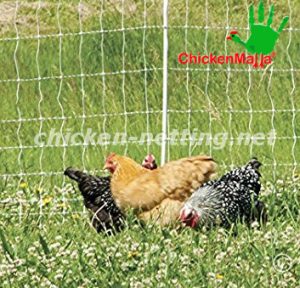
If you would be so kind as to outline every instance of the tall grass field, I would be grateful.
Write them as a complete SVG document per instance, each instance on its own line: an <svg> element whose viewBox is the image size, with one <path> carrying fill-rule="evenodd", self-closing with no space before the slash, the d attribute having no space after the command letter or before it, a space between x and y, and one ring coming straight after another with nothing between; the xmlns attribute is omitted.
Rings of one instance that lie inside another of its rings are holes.
<svg viewBox="0 0 300 288"><path fill-rule="evenodd" d="M162 131L163 103L163 0L31 1L0 1L0 236L0 287L233 287L300 287L300 169L300 95L299 91L300 77L300 2L295 0L264 1L266 25L269 5L275 5L272 27L277 30L284 16L290 17L275 46L276 55L272 64L263 69L244 64L179 64L178 55L183 52L205 55L229 55L246 52L244 47L225 38L231 30L237 30L240 38L246 41L250 34L248 27L248 6L254 4L256 22L259 1L169 0L168 17L168 131L197 131L209 135L227 135L226 142L204 140L200 143L192 143L189 138L173 143L168 139L166 153L167 161L191 155L209 154L218 162L218 176L232 168L246 163L255 155L263 165L261 198L267 205L269 217L267 225L260 228L254 223L250 229L239 223L235 234L221 228L208 231L187 229L162 228L152 223L143 226L136 223L135 215L128 215L125 231L109 237L98 233L91 227L88 213L76 185L63 176L64 168L71 166L101 174L105 158L110 152L128 155L140 163L149 151L160 161L161 143L153 139L145 143L138 142L142 133L150 133L157 138ZM125 142L104 141L100 143L64 142L65 138L49 143L49 134L62 135L86 134L89 129L98 134L126 133L128 137ZM238 141L242 132L261 137L260 141ZM275 134L270 143L262 135Z"/></svg>

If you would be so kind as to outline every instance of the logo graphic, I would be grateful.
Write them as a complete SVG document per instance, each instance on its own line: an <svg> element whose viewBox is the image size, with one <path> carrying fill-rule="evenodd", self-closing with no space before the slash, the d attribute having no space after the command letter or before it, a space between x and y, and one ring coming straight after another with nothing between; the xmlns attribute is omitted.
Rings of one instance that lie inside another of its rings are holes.
<svg viewBox="0 0 300 288"><path fill-rule="evenodd" d="M258 19L256 24L255 21L254 8L253 4L249 6L249 19L250 35L248 40L244 41L239 37L237 31L231 31L226 39L237 43L246 49L246 51L241 53L235 53L231 55L216 55L210 52L203 53L199 51L195 53L188 51L184 51L178 54L177 59L178 63L182 65L186 65L190 64L194 65L207 65L214 64L218 65L237 64L251 65L255 68L263 68L273 62L273 58L276 56L274 49L277 41L281 33L289 20L288 16L284 17L281 22L277 31L272 28L271 26L273 22L274 12L274 5L271 5L269 9L269 13L266 26L264 25L265 15L263 0L260 0L258 7Z"/></svg>
<svg viewBox="0 0 300 288"><path fill-rule="evenodd" d="M269 9L269 13L267 23L266 25L263 24L264 20L264 8L263 1L261 0L258 7L258 22L260 23L255 23L254 14L254 7L252 3L249 8L249 25L251 34L249 38L245 43L237 34L239 33L236 31L231 31L229 36L227 36L227 39L240 44L241 45L246 48L247 52L254 54L261 54L266 55L271 54L273 58L275 55L274 48L280 34L283 30L289 20L288 16L284 17L281 22L277 31L270 27L273 21L274 11L274 5L272 4ZM263 68L263 63L261 62L259 66ZM258 67L257 62L253 67Z"/></svg>
<svg viewBox="0 0 300 288"><path fill-rule="evenodd" d="M289 256L285 254L278 254L273 260L273 267L279 272L283 273L288 271L292 268L293 262L293 261L290 256Z"/></svg>

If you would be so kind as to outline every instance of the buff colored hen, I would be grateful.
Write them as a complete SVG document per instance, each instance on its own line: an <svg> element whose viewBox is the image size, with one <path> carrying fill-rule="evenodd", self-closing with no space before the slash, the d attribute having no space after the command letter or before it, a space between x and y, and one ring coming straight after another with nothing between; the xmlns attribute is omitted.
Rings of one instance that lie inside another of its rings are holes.
<svg viewBox="0 0 300 288"><path fill-rule="evenodd" d="M208 156L194 156L172 161L154 170L148 170L141 166L129 157L112 154L106 159L105 169L107 169L112 173L111 184L111 190L114 198L118 206L123 210L130 208L134 209L139 218L145 221L152 220L161 225L167 225L176 222L179 218L179 214L184 203L198 187L210 179L215 172L216 168L216 164L212 158Z"/></svg>

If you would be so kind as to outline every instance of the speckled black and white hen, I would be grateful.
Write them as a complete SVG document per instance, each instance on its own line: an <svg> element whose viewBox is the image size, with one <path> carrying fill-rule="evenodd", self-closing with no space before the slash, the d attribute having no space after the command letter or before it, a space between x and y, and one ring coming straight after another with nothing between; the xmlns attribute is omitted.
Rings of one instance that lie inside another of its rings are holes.
<svg viewBox="0 0 300 288"><path fill-rule="evenodd" d="M265 222L267 218L266 209L264 203L258 200L261 186L260 181L261 174L258 169L262 165L257 159L253 158L248 164L240 168L237 168L227 173L219 179L213 180L206 183L195 191L189 199L185 203L180 213L180 218L182 222L191 227L202 226L212 226L219 225L228 228L234 223L240 220L249 224L255 220Z"/></svg>
<svg viewBox="0 0 300 288"><path fill-rule="evenodd" d="M112 196L110 188L110 177L105 177L93 176L85 173L79 170L71 168L67 168L64 173L67 176L78 183L78 186L84 199L84 203L85 207L89 209L92 213L91 221L93 226L98 232L103 231L111 235L114 231L120 231L124 226L124 216L120 209L117 206Z"/></svg>

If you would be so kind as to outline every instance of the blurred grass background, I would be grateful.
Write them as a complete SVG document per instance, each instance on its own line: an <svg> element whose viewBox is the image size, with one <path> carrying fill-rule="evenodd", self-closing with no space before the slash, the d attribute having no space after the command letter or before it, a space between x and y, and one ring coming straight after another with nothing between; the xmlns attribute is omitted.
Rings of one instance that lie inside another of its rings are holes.
<svg viewBox="0 0 300 288"><path fill-rule="evenodd" d="M64 167L73 166L93 171L101 169L106 155L112 151L123 154L126 149L129 156L140 162L149 149L160 160L160 146L152 142L150 146L131 143L125 145L49 147L34 147L34 136L40 131L49 134L50 130L80 132L91 128L99 133L107 132L112 134L125 131L125 124L129 136L138 136L147 130L147 114L149 122L149 131L155 135L161 132L163 40L162 15L162 1L124 1L124 8L121 1L19 1L17 11L15 2L0 1L0 87L2 101L0 108L0 174L1 200L13 199L17 204L1 206L0 224L7 227L7 239L12 240L33 233L29 242L22 242L17 249L26 251L33 240L37 241L41 223L51 223L52 227L43 227L47 239L51 242L56 234L62 234L64 244L73 233L79 242L87 235L87 239L94 240L95 235L88 225L83 227L79 219L67 218L63 231L57 225L70 213L82 211L81 199L68 190L62 191ZM265 144L261 146L233 145L227 145L222 149L212 149L212 155L220 165L220 174L231 164L244 164L254 154L265 164L262 170L264 185L272 183L272 194L267 201L273 216L280 212L283 218L273 225L281 228L282 219L296 223L299 212L299 194L293 181L286 180L299 168L299 86L300 10L300 1L276 1L273 27L277 28L284 15L289 15L290 19L276 46L276 58L272 68L265 71L242 65L210 65L208 74L204 65L189 65L189 71L177 61L178 54L186 50L193 53L231 54L244 51L239 45L225 40L228 31L237 26L241 39L247 40L247 8L251 1L217 1L191 0L187 1L171 0L169 7L169 69L168 88L169 130L197 129L205 133L228 132L235 139L240 132L269 133L275 127L277 138L274 147ZM168 146L168 159L176 159L189 154L189 145ZM193 148L193 154L210 153L209 145L201 145ZM58 175L2 176L21 173L32 174L44 172ZM138 229L129 234L137 241L141 241ZM283 190L283 185L279 187L276 181L284 181L290 188ZM259 275L253 275L253 279L244 286L257 283ZM209 263L216 257L212 253L204 262ZM154 236L148 241L159 242L161 236ZM207 269L197 267L201 275L205 275ZM262 256L271 252L264 250L261 242ZM128 115L124 115L124 97ZM109 273L103 277L108 284ZM277 193L290 193L280 197ZM74 221L78 224L73 232ZM204 280L200 286L209 284ZM231 278L240 277L233 273ZM119 239L126 238L124 233Z"/></svg>

